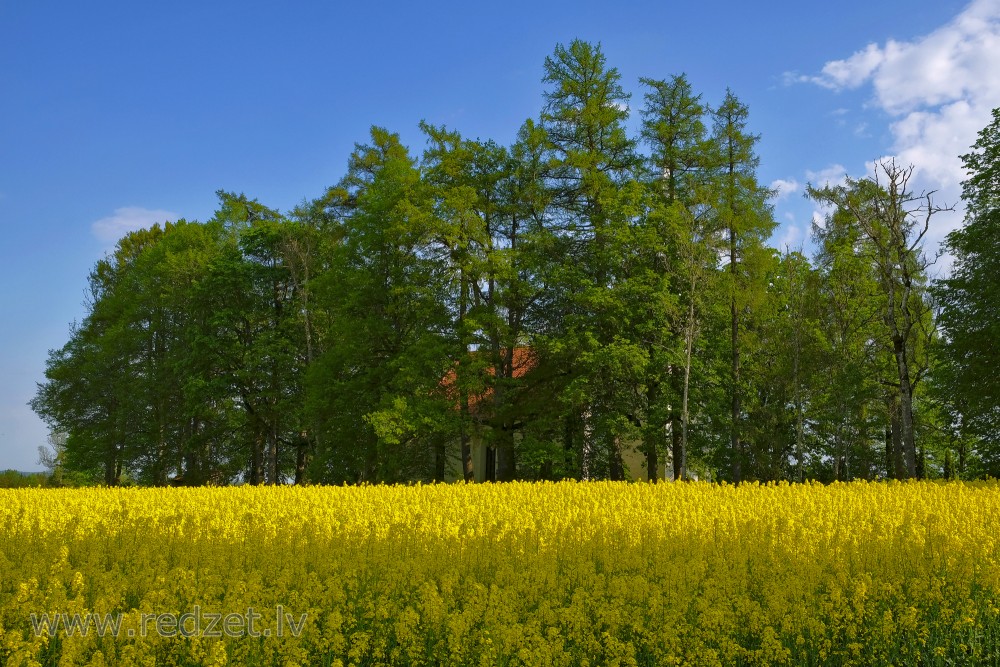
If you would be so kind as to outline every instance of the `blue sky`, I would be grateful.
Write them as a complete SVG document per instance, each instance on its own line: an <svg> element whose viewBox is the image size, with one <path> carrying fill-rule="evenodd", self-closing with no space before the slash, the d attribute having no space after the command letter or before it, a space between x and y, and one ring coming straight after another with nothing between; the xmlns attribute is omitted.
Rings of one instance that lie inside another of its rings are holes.
<svg viewBox="0 0 1000 667"><path fill-rule="evenodd" d="M802 196L803 185L864 174L871 160L892 154L917 167L916 185L956 202L962 173L956 156L968 148L1000 99L1000 1L905 0L815 2L632 2L614 11L605 1L474 3L47 2L0 2L0 390L0 468L37 469L37 447L46 442L46 428L26 405L42 378L47 351L65 343L70 322L82 318L87 272L123 231L178 217L203 220L211 216L218 188L242 192L282 211L319 194L342 176L350 149L376 123L398 132L416 152L424 148L416 125L421 119L455 128L465 135L510 143L523 119L537 116L542 105L542 62L557 44L577 38L600 42L611 66L618 68L636 111L642 104L639 76L663 78L683 71L708 104L718 103L728 86L749 106L751 131L761 134L759 178L782 192L774 206L781 225L772 242L779 246L801 246L815 210ZM932 230L931 246L962 219L959 211Z"/></svg>

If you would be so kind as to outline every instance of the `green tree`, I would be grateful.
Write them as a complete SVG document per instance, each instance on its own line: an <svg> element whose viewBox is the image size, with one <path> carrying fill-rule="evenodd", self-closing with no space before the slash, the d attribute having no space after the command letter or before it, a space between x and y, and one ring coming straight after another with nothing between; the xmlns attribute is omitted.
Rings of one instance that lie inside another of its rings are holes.
<svg viewBox="0 0 1000 667"><path fill-rule="evenodd" d="M922 252L922 243L933 215L944 209L934 204L931 193L913 194L908 187L914 168L901 168L893 160L883 160L876 165L873 175L860 180L848 179L846 185L809 188L809 196L834 206L845 212L870 245L874 272L884 304L882 316L895 367L895 390L889 409L893 423L892 450L898 453L896 476L911 478L918 476L918 462L914 425L914 389L926 370L917 357L920 351L922 330L926 329L930 316L930 306L926 293L926 271L928 263Z"/></svg>
<svg viewBox="0 0 1000 667"><path fill-rule="evenodd" d="M993 373L1000 363L1000 352L995 343L1000 335L1000 249L1000 107L993 110L991 123L981 130L971 151L961 157L969 177L964 181L962 197L965 207L965 225L947 235L945 246L954 258L951 275L937 284L935 292L940 305L939 320L944 332L942 351L946 364L940 370L940 385L953 407L954 416L965 430L993 442L1000 423L1000 394Z"/></svg>
<svg viewBox="0 0 1000 667"><path fill-rule="evenodd" d="M621 87L619 71L609 67L599 46L576 40L567 47L560 44L545 62L546 101L541 118L551 154L547 179L552 199L547 228L551 235L547 243L551 262L543 278L550 291L545 335L538 339L541 352L550 362L565 369L560 394L569 424L566 432L579 442L579 474L585 478L595 476L624 477L621 448L634 432L636 414L641 408L642 381L649 355L635 339L620 328L631 319L627 311L637 305L627 297L624 278L632 261L633 223L641 211L641 189L636 178L640 160L625 130L629 97Z"/></svg>
<svg viewBox="0 0 1000 667"><path fill-rule="evenodd" d="M746 457L745 445L741 432L743 417L742 404L745 380L741 372L741 355L746 321L764 296L765 265L771 256L763 245L776 226L768 201L772 192L757 182L756 169L760 161L754 150L760 136L747 133L749 110L730 90L715 111L712 136L716 152L715 210L719 226L726 238L728 254L726 286L729 306L729 342L730 446L728 456L732 480L737 483L743 479L743 464Z"/></svg>
<svg viewBox="0 0 1000 667"><path fill-rule="evenodd" d="M158 243L163 231L157 226L152 229L133 232L121 239L112 254L98 262L89 277L89 311L83 322L71 328L69 341L61 350L51 351L46 366L46 382L40 385L31 406L47 423L53 433L66 433L64 464L68 470L101 479L108 485L118 484L124 474L134 474L141 458L147 450L150 416L144 396L157 376L150 372L147 351L154 332L148 320L143 321L137 301L143 295L135 289L140 285L137 265L148 248Z"/></svg>
<svg viewBox="0 0 1000 667"><path fill-rule="evenodd" d="M873 250L847 211L836 210L821 224L813 224L813 235L818 247L816 257L820 283L817 302L821 310L818 326L820 348L816 351L817 379L822 385L815 393L813 402L814 432L820 443L819 457L833 462L832 479L850 479L853 475L870 479L884 468L885 458L877 455L873 444L881 426L885 421L882 379L885 375L883 317L884 299L874 272ZM827 478L827 474L813 466L812 473Z"/></svg>
<svg viewBox="0 0 1000 667"><path fill-rule="evenodd" d="M302 429L301 402L302 393L301 380L305 364L303 328L299 324L297 286L287 262L286 244L289 238L290 222L279 213L241 194L219 192L220 206L212 222L226 231L223 252L213 264L206 283L212 291L210 295L224 295L226 299L213 302L212 315L215 331L205 342L210 346L226 381L239 401L242 429L250 446L246 456L247 478L250 483L280 483L289 478L299 456L299 440Z"/></svg>
<svg viewBox="0 0 1000 667"><path fill-rule="evenodd" d="M147 422L154 431L147 447L151 455L146 477L161 483L195 485L233 480L243 472L238 451L243 441L235 435L242 423L229 372L234 349L221 343L230 339L223 325L226 316L225 305L241 293L239 285L220 281L217 275L228 262L239 262L238 251L224 243L225 232L220 225L182 222L166 227L162 240L142 254L140 280L131 292L142 309L137 319L156 333L150 346L150 381L141 396L152 418Z"/></svg>
<svg viewBox="0 0 1000 667"><path fill-rule="evenodd" d="M295 454L294 480L297 485L307 482L310 460L318 446L320 436L317 427L306 410L305 389L302 379L319 354L322 343L319 332L322 313L318 313L313 295L315 281L323 272L327 242L335 244L339 242L337 235L328 233L321 209L313 206L300 206L293 211L290 218L279 229L278 249L290 280L290 297L286 315L288 324L296 333L287 330L289 336L300 341L298 347L299 377L296 385L300 394L296 403L292 423L298 427L298 433L293 438Z"/></svg>
<svg viewBox="0 0 1000 667"><path fill-rule="evenodd" d="M713 154L704 121L707 111L699 95L695 95L685 76L679 75L666 80L641 79L649 89L645 96L642 136L652 151L647 162L648 180L652 197L650 218L660 226L663 252L657 259L661 272L668 274L667 288L679 295L680 302L670 309L670 325L659 329L664 335L657 343L659 354L654 353L651 368L669 378L669 387L662 386L663 378L651 377L646 385L650 417L669 411L674 479L686 479L691 397L691 379L706 290L718 263L718 246L713 217L710 213L709 185ZM648 477L655 480L657 443L665 429L663 418L650 418L644 432Z"/></svg>
<svg viewBox="0 0 1000 667"><path fill-rule="evenodd" d="M452 321L448 332L453 344L451 357L454 368L448 377L455 394L458 413L459 450L463 477L467 482L475 479L471 444L474 433L480 430L473 422L473 405L476 396L484 395L486 361L478 349L483 311L478 305L482 282L487 282L486 297L492 301L498 288L495 277L487 267L488 257L492 249L491 227L497 224L503 204L497 187L504 177L506 152L495 144L463 140L457 131L421 124L429 143L424 155L424 176L431 193L437 225L433 234L447 270L449 281L445 297ZM445 474L446 453L443 439L435 456L435 478L442 479ZM506 448L504 461L513 461L513 453Z"/></svg>
<svg viewBox="0 0 1000 667"><path fill-rule="evenodd" d="M330 268L316 286L316 298L328 314L327 346L309 371L309 406L313 421L323 426L323 448L317 452L313 467L317 479L325 481L397 481L429 478L434 444L448 425L451 405L441 381L449 369L448 314L443 293L449 278L448 268L432 245L438 228L429 191L413 159L396 135L376 127L371 130L371 144L357 146L351 157L347 176L326 195L326 205L339 219L341 243L335 249Z"/></svg>

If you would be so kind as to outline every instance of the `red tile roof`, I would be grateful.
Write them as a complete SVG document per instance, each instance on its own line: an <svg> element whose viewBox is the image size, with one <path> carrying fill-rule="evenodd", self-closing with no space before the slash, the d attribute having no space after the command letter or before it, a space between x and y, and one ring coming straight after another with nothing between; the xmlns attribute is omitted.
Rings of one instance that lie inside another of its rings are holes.
<svg viewBox="0 0 1000 667"><path fill-rule="evenodd" d="M512 378L522 378L537 366L538 360L531 347L517 347L513 349L512 370ZM455 369L450 369L442 379L441 384L449 395L455 398L457 407L458 396L454 386L457 375ZM478 404L492 396L493 392L492 387L487 387L482 393L469 396L469 406L474 409ZM497 370L491 365L483 369L489 376L495 376ZM506 350L500 350L500 351L506 361ZM482 351L471 353L475 355L482 355Z"/></svg>

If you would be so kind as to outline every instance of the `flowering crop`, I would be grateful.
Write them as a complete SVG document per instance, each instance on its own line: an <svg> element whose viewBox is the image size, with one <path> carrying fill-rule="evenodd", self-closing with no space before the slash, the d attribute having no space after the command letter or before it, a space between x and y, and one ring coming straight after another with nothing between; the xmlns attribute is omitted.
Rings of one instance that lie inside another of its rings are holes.
<svg viewBox="0 0 1000 667"><path fill-rule="evenodd" d="M1000 484L883 483L750 485L586 483L563 482L470 485L165 489L0 490L0 662L10 665L71 664L584 665L1000 664ZM145 617L197 610L217 615L283 609L304 622L300 633L274 633L281 619L262 611L259 635L139 633ZM115 633L36 632L30 615L109 614L121 617Z"/></svg>

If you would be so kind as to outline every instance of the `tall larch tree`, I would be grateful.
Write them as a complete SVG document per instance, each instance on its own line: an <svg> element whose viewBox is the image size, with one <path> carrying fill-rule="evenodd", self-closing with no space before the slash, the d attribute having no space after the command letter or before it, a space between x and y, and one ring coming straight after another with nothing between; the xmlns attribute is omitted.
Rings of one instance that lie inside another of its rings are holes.
<svg viewBox="0 0 1000 667"><path fill-rule="evenodd" d="M651 193L651 217L658 222L668 250L661 260L661 271L668 273L671 290L680 295L680 302L671 314L671 322L659 344L669 351L666 359L651 365L663 375L658 382L654 377L647 384L649 406L658 406L664 396L669 402L669 412L673 473L674 480L686 478L692 366L706 285L718 262L708 196L708 184L713 155L704 120L708 110L683 74L666 80L640 79L647 88L642 116L642 137L651 150L647 162L647 180ZM661 420L652 419L645 430L647 473L651 480L657 467L655 442L665 429ZM667 377L671 386L660 386ZM677 340L682 344L678 355Z"/></svg>
<svg viewBox="0 0 1000 667"><path fill-rule="evenodd" d="M742 326L763 294L764 273L760 266L769 257L763 246L776 226L768 201L772 192L757 182L756 170L760 162L755 149L760 136L748 133L749 108L729 90L719 107L713 110L714 119L712 137L716 153L714 195L718 225L725 238L727 253L727 288L729 305L730 355L729 389L730 395L730 449L728 456L731 480L737 483L743 479L743 466L746 456L741 432L743 380L741 373Z"/></svg>
<svg viewBox="0 0 1000 667"><path fill-rule="evenodd" d="M580 473L584 478L599 474L622 479L621 436L635 388L636 367L642 363L631 344L616 345L613 333L616 303L611 294L623 262L621 238L629 224L637 189L625 186L633 181L638 164L634 143L625 132L629 97L621 86L618 70L608 67L600 46L575 39L569 46L559 45L544 62L545 104L540 120L550 146L549 177L553 207L550 218L552 260L549 288L553 291L554 334L550 347L566 366L568 382L562 395L571 419L579 424Z"/></svg>

